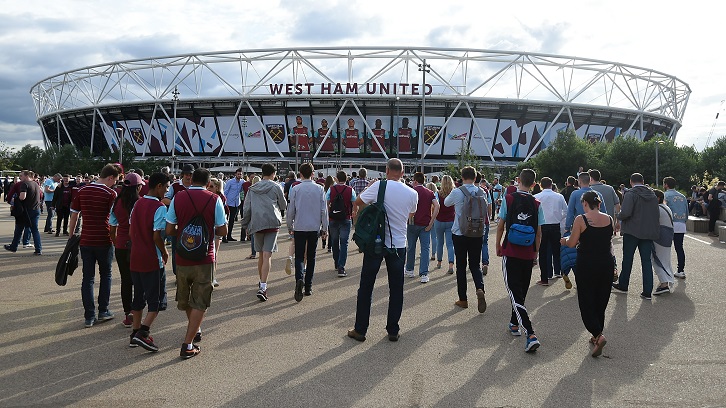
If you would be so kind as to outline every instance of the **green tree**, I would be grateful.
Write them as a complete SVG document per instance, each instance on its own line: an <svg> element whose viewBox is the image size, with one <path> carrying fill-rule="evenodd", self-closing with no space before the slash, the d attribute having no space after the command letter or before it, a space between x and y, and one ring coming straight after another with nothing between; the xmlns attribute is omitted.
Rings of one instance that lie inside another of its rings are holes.
<svg viewBox="0 0 726 408"><path fill-rule="evenodd" d="M711 175L717 176L721 179L726 179L726 135L716 140L713 145L705 149L701 154L702 173L704 171Z"/></svg>
<svg viewBox="0 0 726 408"><path fill-rule="evenodd" d="M459 179L461 175L461 170L463 167L470 166L476 169L481 169L481 158L471 148L462 146L457 152L457 164L448 164L443 173L450 176L455 180Z"/></svg>
<svg viewBox="0 0 726 408"><path fill-rule="evenodd" d="M600 163L596 163L593 157L593 145L577 136L574 130L569 129L564 131L559 131L557 136L546 150L540 152L532 159L517 166L516 175L524 168L532 168L537 172L538 178L545 176L551 177L558 186L564 186L565 181L569 175L575 175L581 165L585 170L589 167L595 167Z"/></svg>
<svg viewBox="0 0 726 408"><path fill-rule="evenodd" d="M26 144L15 154L13 160L15 163L15 170L31 170L39 173L39 166L44 155L45 151L41 148L30 144Z"/></svg>

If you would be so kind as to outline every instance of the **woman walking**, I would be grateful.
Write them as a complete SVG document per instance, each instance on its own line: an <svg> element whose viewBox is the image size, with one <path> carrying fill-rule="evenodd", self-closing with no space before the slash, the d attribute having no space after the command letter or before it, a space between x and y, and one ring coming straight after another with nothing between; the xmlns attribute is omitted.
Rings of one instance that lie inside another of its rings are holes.
<svg viewBox="0 0 726 408"><path fill-rule="evenodd" d="M581 198L585 213L577 217L574 222L571 235L561 239L561 244L570 247L574 247L578 244L576 267L575 273L578 287L577 293L581 317L586 328L592 335L590 342L594 347L591 356L596 357L601 355L606 342L603 332L605 320L605 312L610 296L614 264L612 250L612 238L615 232L613 219L607 214L599 211L601 200L595 191L587 191Z"/></svg>
<svg viewBox="0 0 726 408"><path fill-rule="evenodd" d="M653 241L654 245L654 249L651 256L653 268L660 283L653 293L655 295L659 295L672 292L674 283L674 274L672 270L671 259L671 249L674 235L673 214L670 208L664 202L664 193L660 190L656 189L654 192L658 199L659 203L659 216L660 232L659 239Z"/></svg>
<svg viewBox="0 0 726 408"><path fill-rule="evenodd" d="M444 199L451 193L454 188L454 184L453 180L450 176L446 175L442 177L441 188L438 193L440 208L439 212L434 223L434 228L436 239L436 245L437 269L441 268L443 257L443 246L446 244L449 267L448 268L448 274L454 274L454 249L451 229L453 225L455 214L455 206L444 206Z"/></svg>

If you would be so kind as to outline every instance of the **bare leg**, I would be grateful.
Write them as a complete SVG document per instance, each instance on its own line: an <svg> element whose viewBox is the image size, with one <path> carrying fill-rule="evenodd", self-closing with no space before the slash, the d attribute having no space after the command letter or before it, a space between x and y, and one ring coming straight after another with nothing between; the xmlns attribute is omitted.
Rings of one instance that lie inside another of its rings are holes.
<svg viewBox="0 0 726 408"><path fill-rule="evenodd" d="M191 344L196 334L199 330L205 311L197 310L198 309L187 308L186 312L188 320L188 325L187 329L184 343Z"/></svg>

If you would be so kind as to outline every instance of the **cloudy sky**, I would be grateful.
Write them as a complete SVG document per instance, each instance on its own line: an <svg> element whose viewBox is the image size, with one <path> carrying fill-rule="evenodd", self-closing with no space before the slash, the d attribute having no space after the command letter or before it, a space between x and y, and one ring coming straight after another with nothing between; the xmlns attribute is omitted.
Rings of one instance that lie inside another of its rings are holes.
<svg viewBox="0 0 726 408"><path fill-rule="evenodd" d="M503 2L465 1L379 1L275 0L215 1L72 1L0 0L0 142L16 149L28 143L42 146L42 136L37 124L29 90L37 81L64 71L120 60L194 52L267 48L333 46L381 46L452 47L549 53L612 61L650 68L677 77L690 85L692 92L683 124L676 141L679 145L693 145L700 150L706 143L717 112L723 113L726 90L725 59L719 48L723 15L702 2L679 2L678 7L657 1L564 1L560 0ZM717 120L712 140L726 134L726 114Z"/></svg>

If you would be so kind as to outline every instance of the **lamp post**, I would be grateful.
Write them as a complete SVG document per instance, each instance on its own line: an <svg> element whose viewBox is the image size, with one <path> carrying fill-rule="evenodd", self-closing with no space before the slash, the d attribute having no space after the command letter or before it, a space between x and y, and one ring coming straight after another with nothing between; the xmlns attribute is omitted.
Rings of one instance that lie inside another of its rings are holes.
<svg viewBox="0 0 726 408"><path fill-rule="evenodd" d="M247 162L246 157L246 148L244 142L245 132L246 134L247 121L246 117L243 117L241 121L242 131L241 139L243 159L246 165ZM238 162L239 160L239 151L238 153ZM240 168L242 163L240 161Z"/></svg>
<svg viewBox="0 0 726 408"><path fill-rule="evenodd" d="M171 163L172 173L175 169L175 160L176 140L177 122L176 124L177 118L177 111L178 95L180 94L176 86L172 93L173 97L173 126L174 128L172 134L172 146L171 159Z"/></svg>
<svg viewBox="0 0 726 408"><path fill-rule="evenodd" d="M425 106L426 84L426 73L430 71L430 65L426 63L426 59L422 59L422 64L418 64L418 70L423 73L422 84L422 108L421 127L425 129ZM423 137L426 135L419 134L419 153L421 164L421 172L424 173L424 166Z"/></svg>
<svg viewBox="0 0 726 408"><path fill-rule="evenodd" d="M660 186L659 172L659 146L665 143L664 142L663 140L656 140L655 143L656 150L655 151L655 184L656 186Z"/></svg>
<svg viewBox="0 0 726 408"><path fill-rule="evenodd" d="M397 134L396 141L396 157L397 159L401 156L399 156L400 146L400 121L400 98L398 95L396 98L396 136Z"/></svg>
<svg viewBox="0 0 726 408"><path fill-rule="evenodd" d="M123 167L123 141L124 143L123 137L125 128L118 127L116 129L118 133L117 139L119 140L119 162Z"/></svg>

